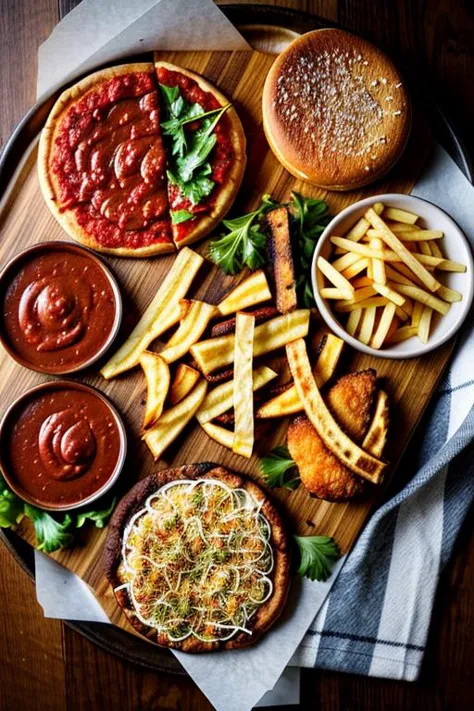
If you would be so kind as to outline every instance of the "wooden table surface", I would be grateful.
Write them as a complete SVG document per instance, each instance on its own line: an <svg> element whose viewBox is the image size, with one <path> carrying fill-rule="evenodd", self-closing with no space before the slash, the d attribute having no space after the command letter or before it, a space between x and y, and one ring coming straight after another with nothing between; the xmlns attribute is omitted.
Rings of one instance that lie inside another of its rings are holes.
<svg viewBox="0 0 474 711"><path fill-rule="evenodd" d="M7 711L61 711L65 709L94 711L151 709L197 711L213 708L190 679L149 672L104 653L60 622L46 619L36 601L34 587L4 547L0 545L0 709ZM474 708L474 681L473 677L474 639L472 632L474 613L474 540L471 514L459 537L453 559L441 578L424 666L419 681L411 684L303 669L301 709L364 711L419 708L431 711ZM277 4L310 11L360 32L398 55L406 66L414 66L423 73L431 90L442 98L462 128L471 127L474 120L474 93L471 86L474 73L474 12L470 0L267 0L267 4ZM37 48L48 36L56 23L76 4L76 0L0 0L0 85L3 91L0 106L0 148L4 144L16 124L35 100ZM466 145L474 157L474 135L465 129Z"/></svg>

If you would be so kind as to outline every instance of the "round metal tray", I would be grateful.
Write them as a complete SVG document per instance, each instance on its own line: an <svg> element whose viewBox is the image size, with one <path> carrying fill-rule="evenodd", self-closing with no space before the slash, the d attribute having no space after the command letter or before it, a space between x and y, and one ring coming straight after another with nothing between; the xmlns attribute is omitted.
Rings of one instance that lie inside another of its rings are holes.
<svg viewBox="0 0 474 711"><path fill-rule="evenodd" d="M268 49L269 43L278 48L297 34L324 27L334 27L339 25L307 13L283 7L261 5L239 5L221 5L221 9L256 49ZM125 660L153 670L184 675L185 671L172 654L112 625L97 623L68 622L67 625L106 651L112 653ZM54 93L31 108L18 125L7 143L0 159L0 200L23 155L24 150L39 133L58 94ZM421 77L418 82L410 69L410 85L415 85L418 102L425 105L435 137L446 149L470 182L474 184L474 174L471 162L455 124L442 107L433 103L430 97L423 93ZM34 550L13 532L7 529L0 531L0 538L30 578L34 581ZM271 37L270 42L264 40L265 32Z"/></svg>

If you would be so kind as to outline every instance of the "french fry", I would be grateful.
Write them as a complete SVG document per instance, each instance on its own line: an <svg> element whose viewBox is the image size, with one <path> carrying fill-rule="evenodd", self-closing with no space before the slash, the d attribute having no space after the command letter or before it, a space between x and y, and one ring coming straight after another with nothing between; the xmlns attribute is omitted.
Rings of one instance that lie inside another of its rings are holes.
<svg viewBox="0 0 474 711"><path fill-rule="evenodd" d="M366 269L368 269L369 265L371 266L369 259L364 257L358 259L355 263L343 270L341 273L346 279L351 279L355 276L359 274Z"/></svg>
<svg viewBox="0 0 474 711"><path fill-rule="evenodd" d="M414 305L411 317L411 326L418 328L419 323L424 306L423 304L417 301Z"/></svg>
<svg viewBox="0 0 474 711"><path fill-rule="evenodd" d="M422 343L426 344L428 342L433 309L426 305L424 305L422 313L419 321L418 328L418 336L422 342Z"/></svg>
<svg viewBox="0 0 474 711"><path fill-rule="evenodd" d="M143 352L150 344L155 339L174 325L180 320L180 309L179 302L185 295L204 260L201 256L187 247L180 251L160 288L133 331L125 342L100 371L104 378L109 379L137 365Z"/></svg>
<svg viewBox="0 0 474 711"><path fill-rule="evenodd" d="M363 257L384 259L384 253L381 251L372 249L371 247L359 242L352 242L346 238L336 237L331 237L330 240L336 247L341 247L345 251L358 254Z"/></svg>
<svg viewBox="0 0 474 711"><path fill-rule="evenodd" d="M386 276L384 262L383 260L373 259L372 262L372 274L373 280L377 283L382 285L386 284ZM383 241L379 238L374 238L370 240L369 246L376 251L383 251Z"/></svg>
<svg viewBox="0 0 474 711"><path fill-rule="evenodd" d="M207 389L207 384L205 380L201 379L190 393L181 402L164 412L161 416L151 428L147 430L143 438L153 455L155 460L158 460L170 444L176 439L199 408L205 397Z"/></svg>
<svg viewBox="0 0 474 711"><path fill-rule="evenodd" d="M430 307L441 314L446 315L450 308L450 303L443 301L439 298L429 293L418 287L399 284L396 288L401 294ZM389 281L389 286L392 287L392 285Z"/></svg>
<svg viewBox="0 0 474 711"><path fill-rule="evenodd" d="M217 337L230 334L235 332L235 325L236 317L232 315L232 317L214 324L211 329L211 337ZM279 315L278 310L273 306L268 305L251 311L255 320L255 324L258 325Z"/></svg>
<svg viewBox="0 0 474 711"><path fill-rule="evenodd" d="M373 286L366 286L359 289L355 290L352 296L348 299L344 297L346 299L352 304L358 303L366 300L371 297L376 295L376 292Z"/></svg>
<svg viewBox="0 0 474 711"><path fill-rule="evenodd" d="M413 242L431 241L442 238L444 234L442 231L417 229L412 229L408 231L404 231L398 230L399 231L392 230L398 237L401 241L406 243ZM372 228L367 231L367 237L372 238L381 238L381 233Z"/></svg>
<svg viewBox="0 0 474 711"><path fill-rule="evenodd" d="M363 309L374 308L381 306L385 306L388 302L388 298L381 296L374 296L359 302L341 301L337 301L334 306L334 310L340 313L349 313L354 310L359 308Z"/></svg>
<svg viewBox="0 0 474 711"><path fill-rule="evenodd" d="M390 302L384 307L380 321L370 342L371 347L377 349L381 348L388 334L393 320L395 316L396 306L394 303Z"/></svg>
<svg viewBox="0 0 474 711"><path fill-rule="evenodd" d="M399 319L403 322L407 322L409 320L410 314L401 307L396 305L396 314ZM403 305L406 306L408 302L408 301Z"/></svg>
<svg viewBox="0 0 474 711"><path fill-rule="evenodd" d="M341 272L359 260L360 256L355 253L351 252L347 252L347 253L343 255L337 259L333 262L332 261L332 266L336 269Z"/></svg>
<svg viewBox="0 0 474 711"><path fill-rule="evenodd" d="M423 288L423 284L411 271L408 267L399 261L398 263L387 265L387 275L391 274L393 271L405 277L408 281L402 281L398 278L397 283L406 283L410 285L415 285ZM392 280L396 282L396 279Z"/></svg>
<svg viewBox="0 0 474 711"><path fill-rule="evenodd" d="M386 342L387 340L400 326L401 321L396 313L395 315L385 338Z"/></svg>
<svg viewBox="0 0 474 711"><path fill-rule="evenodd" d="M196 416L201 425L212 420L231 409L233 406L233 381L228 381L217 386L208 393L204 401L198 411ZM260 366L253 371L253 392L263 387L277 376L276 372L266 366Z"/></svg>
<svg viewBox="0 0 474 711"><path fill-rule="evenodd" d="M228 315L271 299L271 294L266 277L263 270L259 269L245 279L226 296L217 306L218 312L222 315Z"/></svg>
<svg viewBox="0 0 474 711"><path fill-rule="evenodd" d="M419 261L419 263L428 267L432 267L440 271L461 273L465 273L467 269L466 265L449 259L416 253L412 255Z"/></svg>
<svg viewBox="0 0 474 711"><path fill-rule="evenodd" d="M387 298L388 300L401 307L405 304L406 300L404 297L395 290L383 284L373 283L373 290L383 296Z"/></svg>
<svg viewBox="0 0 474 711"><path fill-rule="evenodd" d="M193 344L197 342L202 335L216 311L216 307L205 302L194 300L176 332L168 342L160 354L161 358L168 363L172 363L185 355Z"/></svg>
<svg viewBox="0 0 474 711"><path fill-rule="evenodd" d="M254 319L250 314L237 313L234 346L234 362L233 399L235 423L233 449L235 453L250 459L252 453L254 441L253 392L253 374L252 370L253 356L253 346L255 326Z"/></svg>
<svg viewBox="0 0 474 711"><path fill-rule="evenodd" d="M430 246L430 242L420 241L411 243L410 244L417 245L417 247L420 253L425 255L432 256L432 252ZM407 243L407 247L408 245L409 243ZM412 250L415 251L417 250Z"/></svg>
<svg viewBox="0 0 474 711"><path fill-rule="evenodd" d="M372 286L373 282L374 281L367 276L358 276L351 281L353 285L356 290L360 288L368 286Z"/></svg>
<svg viewBox="0 0 474 711"><path fill-rule="evenodd" d="M376 306L373 305L365 308L363 315L359 336L359 340L363 343L367 345L371 339L375 323L376 311ZM384 301L384 305L387 303Z"/></svg>
<svg viewBox="0 0 474 711"><path fill-rule="evenodd" d="M296 338L303 338L308 334L310 312L306 309L299 309L288 314L282 315L263 323L255 328L253 357L257 357L282 347ZM234 334L199 342L191 347L190 351L201 371L206 374L223 367L233 362L234 354Z"/></svg>
<svg viewBox="0 0 474 711"><path fill-rule="evenodd" d="M414 257L397 237L386 225L384 221L377 215L373 209L369 209L365 216L375 229L382 233L382 238L389 248L397 254L402 262L408 266L430 291L434 292L439 288L440 284ZM403 222L407 220L398 219Z"/></svg>
<svg viewBox="0 0 474 711"><path fill-rule="evenodd" d="M344 345L344 341L330 333L328 333L322 350L312 370L317 386L320 388L333 376L340 358ZM294 414L303 411L303 406L301 402L295 385L293 384L281 393L264 404L257 410L256 417L261 419L281 417Z"/></svg>
<svg viewBox="0 0 474 711"><path fill-rule="evenodd" d="M389 337L388 337L386 342L392 345L402 342L417 335L418 333L418 327L416 326L407 325L402 327L398 329Z"/></svg>
<svg viewBox="0 0 474 711"><path fill-rule="evenodd" d="M312 373L304 340L299 339L290 343L286 346L288 359L296 388L306 414L326 446L343 464L356 474L374 483L379 483L386 467L384 462L364 451L343 432L330 412L319 391Z"/></svg>
<svg viewBox="0 0 474 711"><path fill-rule="evenodd" d="M360 322L362 315L362 308L357 308L350 312L348 320L346 326L346 330L349 335L354 336L356 332Z"/></svg>
<svg viewBox="0 0 474 711"><path fill-rule="evenodd" d="M414 224L403 223L386 220L387 225L392 232L397 233L403 232L404 233L411 231L419 230L421 228Z"/></svg>
<svg viewBox="0 0 474 711"><path fill-rule="evenodd" d="M289 313L297 308L297 300L295 284L295 275L293 262L288 209L283 206L268 213L266 218L269 228L268 250L272 267L276 294L275 297L276 305L280 313Z"/></svg>
<svg viewBox="0 0 474 711"><path fill-rule="evenodd" d="M351 292L346 292L338 288L334 287L324 287L319 290L321 297L328 299L351 299Z"/></svg>
<svg viewBox="0 0 474 711"><path fill-rule="evenodd" d="M183 363L180 363L177 367L176 372L169 391L169 402L174 405L181 401L185 397L186 397L196 384L200 377L200 375L198 371L190 366Z"/></svg>
<svg viewBox="0 0 474 711"><path fill-rule="evenodd" d="M462 301L463 297L462 293L459 292L443 285L442 284L437 293L438 296L445 301L452 303Z"/></svg>
<svg viewBox="0 0 474 711"><path fill-rule="evenodd" d="M368 228L370 227L370 223L366 219L365 217L361 217L355 224L344 236L346 239L357 242L361 240L366 233ZM374 210L377 214L381 214L384 208L383 203L378 202L373 205Z"/></svg>
<svg viewBox="0 0 474 711"><path fill-rule="evenodd" d="M327 260L320 256L317 258L317 266L318 268L334 286L344 291L344 292L353 293L354 289L349 281L338 272Z"/></svg>
<svg viewBox="0 0 474 711"><path fill-rule="evenodd" d="M431 244L431 249L433 256L441 258L443 257L443 254L439 245L435 240Z"/></svg>
<svg viewBox="0 0 474 711"><path fill-rule="evenodd" d="M170 382L170 373L168 365L158 354L148 351L144 351L140 358L140 364L142 367L146 378L147 388L147 396L143 427L147 428L161 416L164 404L168 393Z"/></svg>
<svg viewBox="0 0 474 711"><path fill-rule="evenodd" d="M210 437L223 446L233 451L234 439L234 434L233 432L211 422L207 422L200 425L206 433Z"/></svg>
<svg viewBox="0 0 474 711"><path fill-rule="evenodd" d="M387 394L380 389L377 394L377 398L373 418L363 442L362 447L365 451L378 458L382 456L385 447L388 434L389 416L389 402Z"/></svg>
<svg viewBox="0 0 474 711"><path fill-rule="evenodd" d="M410 225L416 223L419 218L419 216L413 213L397 208L390 207L386 207L383 212L383 218L386 219L396 221L400 223L406 223Z"/></svg>

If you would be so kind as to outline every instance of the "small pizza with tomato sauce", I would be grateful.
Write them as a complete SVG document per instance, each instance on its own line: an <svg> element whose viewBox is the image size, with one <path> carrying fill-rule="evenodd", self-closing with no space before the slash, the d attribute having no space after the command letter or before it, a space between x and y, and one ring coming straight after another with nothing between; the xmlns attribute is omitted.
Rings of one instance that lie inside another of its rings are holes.
<svg viewBox="0 0 474 711"><path fill-rule="evenodd" d="M160 62L126 65L106 69L90 75L61 94L49 116L40 140L38 163L41 188L52 213L70 236L93 249L121 256L143 257L169 252L202 238L221 220L231 205L240 186L245 166L245 135L236 112L223 95L201 77L171 64Z"/></svg>

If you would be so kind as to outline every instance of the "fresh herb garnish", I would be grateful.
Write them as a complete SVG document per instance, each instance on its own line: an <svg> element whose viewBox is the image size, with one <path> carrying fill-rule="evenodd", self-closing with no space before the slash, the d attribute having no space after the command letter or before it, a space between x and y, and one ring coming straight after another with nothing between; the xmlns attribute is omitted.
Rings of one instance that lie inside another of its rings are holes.
<svg viewBox="0 0 474 711"><path fill-rule="evenodd" d="M261 221L265 213L278 205L268 195L264 195L260 206L254 211L240 217L230 220L225 220L222 224L230 231L209 243L209 258L227 274L233 275L237 273L246 265L253 270L264 264L266 257L266 244L267 238L262 229Z"/></svg>
<svg viewBox="0 0 474 711"><path fill-rule="evenodd" d="M298 574L307 577L311 580L325 581L331 573L332 568L334 564L340 557L340 551L338 546L333 538L326 536L301 536L293 535L294 539L299 549L300 559Z"/></svg>
<svg viewBox="0 0 474 711"><path fill-rule="evenodd" d="M313 254L318 240L330 220L327 203L322 200L304 197L296 192L292 192L292 200L289 207L292 218L293 257L296 275L296 286L299 306L310 308L315 305L310 276Z"/></svg>
<svg viewBox="0 0 474 711"><path fill-rule="evenodd" d="M82 527L86 519L93 520L97 528L102 528L115 507L116 499L114 498L111 504L106 510L98 511L89 511L79 514L74 521L69 514L65 514L60 521L47 512L25 503L9 489L2 475L0 473L0 528L6 528L17 525L25 515L32 521L35 529L38 549L50 553L70 545L74 541L73 529Z"/></svg>
<svg viewBox="0 0 474 711"><path fill-rule="evenodd" d="M294 474L296 469L296 465L287 448L283 446L277 446L265 457L261 458L260 465L262 476L266 484L271 488L283 487L290 490L294 490L299 486L300 480L300 476L292 476L288 479L288 474Z"/></svg>
<svg viewBox="0 0 474 711"><path fill-rule="evenodd" d="M166 120L160 124L164 135L168 137L171 145L171 153L173 157L168 172L168 180L179 187L184 197L188 199L193 206L198 204L202 199L210 194L215 184L209 177L213 172L208 160L217 139L214 130L218 122L231 104L205 112L199 103L190 104L181 95L177 86L171 87L160 84L160 88L163 96ZM196 131L186 132L185 125L199 121L200 125ZM183 214L179 222L173 221L173 225L186 221Z"/></svg>
<svg viewBox="0 0 474 711"><path fill-rule="evenodd" d="M176 225L189 220L194 217L193 213L192 213L187 210L181 209L183 210L170 211L171 219L172 224Z"/></svg>

